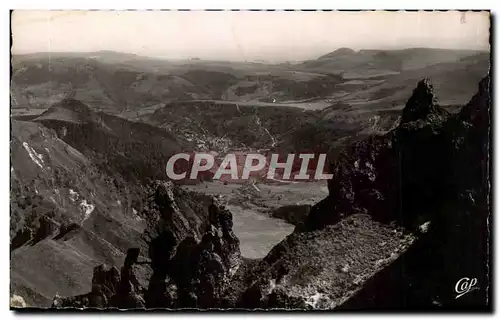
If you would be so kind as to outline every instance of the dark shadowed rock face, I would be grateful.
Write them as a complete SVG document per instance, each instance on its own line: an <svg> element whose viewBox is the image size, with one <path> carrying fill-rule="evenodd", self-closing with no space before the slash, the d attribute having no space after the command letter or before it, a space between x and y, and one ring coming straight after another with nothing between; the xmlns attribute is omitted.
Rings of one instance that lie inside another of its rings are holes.
<svg viewBox="0 0 500 320"><path fill-rule="evenodd" d="M488 246L489 242L490 186L488 181L490 164L489 150L490 106L490 83L488 77L481 81L478 92L456 117L446 123L443 130L446 138L441 154L447 154L452 158L448 163L449 168L441 175L447 184L448 193L442 200L430 222L429 230L419 238L418 242L389 267L369 281L362 290L342 307L343 309L372 308L384 309L391 308L474 308L481 309L491 306L490 272L488 268L490 259ZM464 277L476 278L478 282L478 289L456 299L455 286L458 280Z"/></svg>
<svg viewBox="0 0 500 320"><path fill-rule="evenodd" d="M394 309L468 307L483 308L488 307L489 273L488 267L489 163L489 114L490 104L489 81L486 77L480 84L478 92L459 114L449 116L433 103L430 87L425 81L420 83L407 104L406 117L399 127L383 136L370 138L353 144L345 150L332 170L334 177L329 182L329 196L313 207L305 222L268 254L254 271L255 280L241 296L240 307L287 308ZM465 276L477 278L481 288L459 299L455 299L454 288L457 281Z"/></svg>
<svg viewBox="0 0 500 320"><path fill-rule="evenodd" d="M428 208L435 208L447 192L445 178L452 155L443 149L448 138L442 133L449 115L446 111L434 104L432 86L424 79L417 86L403 111L403 120L397 128L382 136L374 136L356 143L346 148L339 157L332 169L334 176L329 182L329 197L314 207L306 220L307 228L320 228L328 224L334 224L344 217L356 213L367 213L377 220L385 222L395 221L407 227L414 227L424 222L432 213Z"/></svg>
<svg viewBox="0 0 500 320"><path fill-rule="evenodd" d="M192 192L185 191L179 188L174 187L173 183L162 181L154 181L148 188L150 196L141 214L147 221L148 226L145 231L143 237L149 243L165 232L169 232L175 239L175 244L180 243L186 236L192 236L199 242L208 225L208 206L210 202L210 197Z"/></svg>
<svg viewBox="0 0 500 320"><path fill-rule="evenodd" d="M445 115L448 113L442 109L438 108L434 95L434 89L429 79L425 79L420 81L417 86L414 90L412 95L406 104L402 112L401 123L405 123L420 120L425 120L428 116L433 115Z"/></svg>
<svg viewBox="0 0 500 320"><path fill-rule="evenodd" d="M198 240L198 234L186 235L181 241L179 235L177 238L181 242L175 243L175 237L171 230L177 230L165 228L161 234L151 242L150 251L150 256L154 274L150 282L146 301L147 307L178 307L211 308L220 306L224 291L228 288L229 282L241 263L241 255L239 247L239 241L232 229L232 213L213 199L209 209L210 215L206 222L205 229L201 233L201 240ZM159 202L167 205L160 205L163 211L168 207L167 212L176 212L176 204L173 195L175 188L170 184L164 184L158 187L163 191L155 193L157 198L159 194L168 195L169 202L163 196ZM162 291L166 280L176 286L176 302L171 299L157 299L166 296ZM175 245L176 251L171 259L167 258ZM161 238L162 244L153 249L157 240ZM156 255L154 254L155 250L162 250Z"/></svg>
<svg viewBox="0 0 500 320"><path fill-rule="evenodd" d="M178 297L177 307L183 307L210 308L221 307L223 303L224 293L228 288L231 280L242 262L238 239L232 229L232 213L214 200L210 207L211 217L210 223L199 244L192 238L186 238L179 246L173 260L173 267L169 275L176 284Z"/></svg>

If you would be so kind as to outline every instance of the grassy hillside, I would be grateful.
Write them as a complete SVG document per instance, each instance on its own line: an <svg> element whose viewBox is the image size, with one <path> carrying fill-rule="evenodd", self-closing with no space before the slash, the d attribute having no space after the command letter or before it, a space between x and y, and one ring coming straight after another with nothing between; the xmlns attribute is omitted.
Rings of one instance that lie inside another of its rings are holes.
<svg viewBox="0 0 500 320"><path fill-rule="evenodd" d="M144 226L144 220L137 215L140 209L140 192L132 185L126 184L119 175L109 176L93 163L92 158L61 140L54 131L46 128L39 123L19 121L13 120L12 125L11 164L11 207L10 220L11 256L11 291L22 296L29 305L49 306L54 294L75 294L89 289L88 278L92 276L92 269L96 264L105 263L111 265L121 264L127 249L141 242L140 236Z"/></svg>

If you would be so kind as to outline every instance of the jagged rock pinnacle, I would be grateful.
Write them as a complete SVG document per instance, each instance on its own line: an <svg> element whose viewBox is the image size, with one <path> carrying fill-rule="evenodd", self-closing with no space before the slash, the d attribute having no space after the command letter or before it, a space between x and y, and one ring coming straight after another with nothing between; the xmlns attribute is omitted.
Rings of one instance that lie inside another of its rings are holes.
<svg viewBox="0 0 500 320"><path fill-rule="evenodd" d="M433 112L435 108L434 90L432 85L429 79L425 78L419 82L417 86L414 90L412 95L406 104L404 110L403 108L401 123L416 121L420 119L425 119L427 115Z"/></svg>
<svg viewBox="0 0 500 320"><path fill-rule="evenodd" d="M463 107L459 114L459 120L466 121L472 123L475 125L486 129L489 124L489 108L491 103L490 88L490 77L486 76L480 81L478 85L478 91L472 98L467 105Z"/></svg>

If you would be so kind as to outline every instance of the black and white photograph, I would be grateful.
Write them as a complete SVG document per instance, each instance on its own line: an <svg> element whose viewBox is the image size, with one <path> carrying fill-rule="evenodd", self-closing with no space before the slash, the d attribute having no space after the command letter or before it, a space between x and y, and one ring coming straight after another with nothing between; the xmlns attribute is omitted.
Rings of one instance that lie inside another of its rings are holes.
<svg viewBox="0 0 500 320"><path fill-rule="evenodd" d="M10 309L18 313L28 310L87 312L96 310L231 311L252 312L273 311L414 312L461 311L492 312L492 130L491 11L428 11L244 10L10 10Z"/></svg>

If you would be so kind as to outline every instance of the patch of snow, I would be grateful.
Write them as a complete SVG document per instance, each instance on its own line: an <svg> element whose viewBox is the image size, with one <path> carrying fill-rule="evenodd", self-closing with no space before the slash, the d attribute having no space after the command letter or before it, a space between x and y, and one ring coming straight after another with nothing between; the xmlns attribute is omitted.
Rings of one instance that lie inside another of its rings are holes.
<svg viewBox="0 0 500 320"><path fill-rule="evenodd" d="M269 282L269 286L268 293L266 294L271 294L275 288L276 286L276 281L275 279L271 279Z"/></svg>
<svg viewBox="0 0 500 320"><path fill-rule="evenodd" d="M258 192L260 192L260 190L255 184L255 182L254 182L251 184L254 189Z"/></svg>
<svg viewBox="0 0 500 320"><path fill-rule="evenodd" d="M341 270L343 273L347 273L349 271L350 267L348 264L345 264L342 268L341 266Z"/></svg>
<svg viewBox="0 0 500 320"><path fill-rule="evenodd" d="M119 200L118 200L115 202L119 205L121 205L121 201Z"/></svg>
<svg viewBox="0 0 500 320"><path fill-rule="evenodd" d="M95 208L96 207L92 204L87 203L87 200L84 199L80 204L80 207L83 211L84 209L84 218L82 221L82 223L89 218L90 214L92 213Z"/></svg>
<svg viewBox="0 0 500 320"><path fill-rule="evenodd" d="M23 297L19 295L13 294L13 295L10 299L10 306L12 307L23 308L28 307L28 306Z"/></svg>
<svg viewBox="0 0 500 320"><path fill-rule="evenodd" d="M79 194L72 189L69 189L70 199L70 200L74 202L74 201L78 200Z"/></svg>
<svg viewBox="0 0 500 320"><path fill-rule="evenodd" d="M62 127L60 134L63 139L65 137L67 133L67 129L66 127Z"/></svg>
<svg viewBox="0 0 500 320"><path fill-rule="evenodd" d="M116 256L123 256L123 253L119 250L113 245L110 242L103 238L99 239L106 244L107 244L112 254ZM90 231L91 234L95 235L94 233Z"/></svg>
<svg viewBox="0 0 500 320"><path fill-rule="evenodd" d="M376 180L376 176L374 171L374 167L370 162L366 161L365 164L365 166L369 169L368 176L369 180L373 182Z"/></svg>
<svg viewBox="0 0 500 320"><path fill-rule="evenodd" d="M23 142L22 144L25 149L28 153L33 162L41 168L43 168L43 155L37 153L27 142Z"/></svg>
<svg viewBox="0 0 500 320"><path fill-rule="evenodd" d="M364 277L360 275L359 275L353 280L353 284L357 285L361 283L362 283L362 282L364 279Z"/></svg>
<svg viewBox="0 0 500 320"><path fill-rule="evenodd" d="M61 303L61 298L59 294L57 293L56 293L52 301L52 305L57 308L58 307L60 307Z"/></svg>
<svg viewBox="0 0 500 320"><path fill-rule="evenodd" d="M45 149L47 153L50 153L48 148L45 147L44 149Z"/></svg>
<svg viewBox="0 0 500 320"><path fill-rule="evenodd" d="M134 216L134 219L138 221L144 220L139 216L138 217L137 210L134 208L132 208L132 212Z"/></svg>
<svg viewBox="0 0 500 320"><path fill-rule="evenodd" d="M230 268L229 271L229 275L232 276L235 274L236 274L237 270L238 270L240 265L238 264L235 266Z"/></svg>
<svg viewBox="0 0 500 320"><path fill-rule="evenodd" d="M423 233L426 233L428 230L429 226L431 222L429 221L426 222L419 226L419 231Z"/></svg>
<svg viewBox="0 0 500 320"><path fill-rule="evenodd" d="M466 191L468 191L468 195L469 201L472 203L470 204L475 204L475 200L473 195L473 191L469 190Z"/></svg>
<svg viewBox="0 0 500 320"><path fill-rule="evenodd" d="M322 293L317 292L313 295L308 297L305 303L313 308L317 308L316 307L319 301L323 295Z"/></svg>
<svg viewBox="0 0 500 320"><path fill-rule="evenodd" d="M354 167L357 169L359 169L359 160L356 160L354 163Z"/></svg>
<svg viewBox="0 0 500 320"><path fill-rule="evenodd" d="M372 127L372 131L375 131L377 129L377 125L380 119L380 116L376 115L377 116L374 116L370 118L370 122L373 121Z"/></svg>

